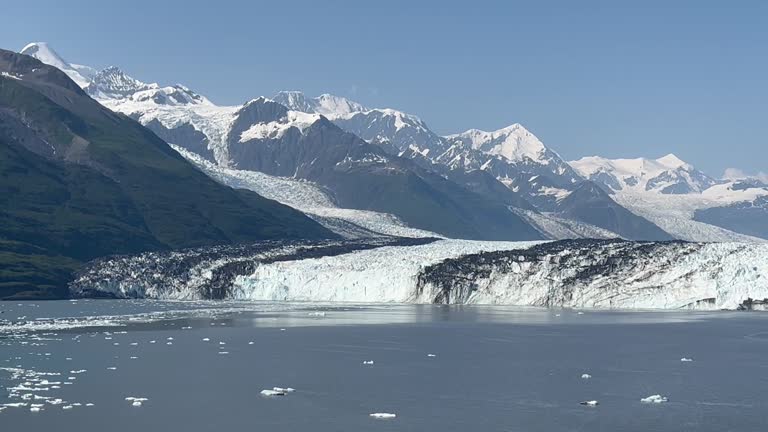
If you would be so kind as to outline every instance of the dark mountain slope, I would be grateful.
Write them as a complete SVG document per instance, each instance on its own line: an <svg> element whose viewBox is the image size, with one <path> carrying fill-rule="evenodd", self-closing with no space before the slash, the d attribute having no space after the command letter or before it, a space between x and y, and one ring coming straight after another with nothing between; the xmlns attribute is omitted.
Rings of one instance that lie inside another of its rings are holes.
<svg viewBox="0 0 768 432"><path fill-rule="evenodd" d="M654 224L645 219L634 214L618 204L601 188L591 181L584 181L572 192L565 198L557 203L557 211L559 215L578 220L585 221L618 234L628 240L653 240L657 241L673 239L670 235Z"/></svg>
<svg viewBox="0 0 768 432"><path fill-rule="evenodd" d="M301 213L251 192L233 189L220 185L192 166L153 133L127 117L113 113L91 99L62 72L29 57L0 49L0 211L0 297L37 295L49 297L60 296L71 273L80 263L103 255L279 238L326 238L334 235Z"/></svg>

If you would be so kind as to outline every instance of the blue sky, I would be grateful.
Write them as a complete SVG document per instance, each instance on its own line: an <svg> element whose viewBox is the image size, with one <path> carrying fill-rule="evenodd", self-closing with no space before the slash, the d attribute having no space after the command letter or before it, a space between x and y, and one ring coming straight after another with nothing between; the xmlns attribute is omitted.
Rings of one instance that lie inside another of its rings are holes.
<svg viewBox="0 0 768 432"><path fill-rule="evenodd" d="M422 2L391 0L384 2L352 1L219 1L213 2L132 0L128 2L38 0L29 5L11 1L3 4L0 47L17 50L30 41L48 41L67 61L100 67L115 64L139 79L167 84L181 82L221 104L233 104L283 89L302 90L310 95L330 93L346 96L373 107L392 107L421 116L437 133L448 134L471 128L491 130L519 121L567 159L596 154L608 157L661 156L670 151L716 176L731 166L754 174L768 169L768 2L758 1L586 1Z"/></svg>

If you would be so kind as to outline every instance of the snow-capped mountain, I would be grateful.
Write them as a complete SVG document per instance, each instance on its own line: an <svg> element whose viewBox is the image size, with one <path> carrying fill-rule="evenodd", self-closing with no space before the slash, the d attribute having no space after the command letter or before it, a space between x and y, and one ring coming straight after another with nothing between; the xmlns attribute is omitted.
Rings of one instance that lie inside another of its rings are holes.
<svg viewBox="0 0 768 432"><path fill-rule="evenodd" d="M64 72L81 87L86 87L97 73L97 71L91 67L69 63L60 56L44 42L36 42L26 45L19 53L34 57L44 63L55 67Z"/></svg>
<svg viewBox="0 0 768 432"><path fill-rule="evenodd" d="M618 159L612 160L600 157L586 157L570 163L581 175L605 187L610 191L632 190L649 191L665 194L677 194L700 193L719 182L683 161L673 154L669 154L655 160L643 158L629 159Z"/></svg>
<svg viewBox="0 0 768 432"><path fill-rule="evenodd" d="M574 221L593 228L575 231L598 233L601 229L629 239L643 239L651 231L653 240L663 238L662 229L677 238L696 241L755 240L756 229L741 229L736 215L749 212L750 226L760 225L763 215L750 203L767 192L757 183L740 180L722 184L672 155L658 159L610 160L594 157L568 163L519 123L489 133L475 129L444 137L433 132L421 118L398 110L371 108L345 98L326 94L311 98L298 91L280 92L272 99L258 98L239 106L219 106L181 84L167 87L134 79L114 66L101 71L68 63L43 42L24 47L27 53L62 69L98 101L114 111L129 115L167 141L223 168L262 171L268 174L313 181L330 190L340 206L362 210L378 210L391 213L418 228L449 234L434 225L436 218L404 214L414 209L396 204L393 196L376 203L358 198L369 193L343 187L341 178L330 174L364 169L384 182L383 173L411 173L450 194L464 206L477 207L469 202L474 199L517 208L512 216L518 218L523 210L541 215L540 220ZM702 209L729 207L727 222L723 212L701 213ZM609 194L582 183L594 182ZM562 226L551 232L575 232ZM418 207L424 208L423 199L412 195L412 202L423 201ZM577 191L579 199L566 200ZM675 198L668 203L663 197Z"/></svg>
<svg viewBox="0 0 768 432"><path fill-rule="evenodd" d="M760 200L768 195L768 188L764 188L761 182L742 180L716 180L674 155L670 154L658 159L609 159L598 157L586 157L570 163L578 172L611 193L613 199L636 214L650 220L678 239L693 241L764 241L768 236L768 212L760 204Z"/></svg>
<svg viewBox="0 0 768 432"><path fill-rule="evenodd" d="M303 93L296 91L282 91L275 95L273 99L278 102L293 110L323 115L343 129L354 134L368 142L377 144L383 147L393 154L399 154L407 150L412 150L424 156L444 151L446 145L442 138L430 130L422 120L416 116L392 109L374 109L368 108L358 103L342 97L326 94L313 98L306 97Z"/></svg>

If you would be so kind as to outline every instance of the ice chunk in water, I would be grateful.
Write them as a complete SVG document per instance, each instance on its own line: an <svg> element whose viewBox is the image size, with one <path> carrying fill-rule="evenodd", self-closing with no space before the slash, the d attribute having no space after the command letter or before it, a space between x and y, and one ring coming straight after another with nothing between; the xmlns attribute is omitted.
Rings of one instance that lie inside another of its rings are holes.
<svg viewBox="0 0 768 432"><path fill-rule="evenodd" d="M580 402L581 405L588 406L595 406L599 405L599 402L595 400L590 400L586 401Z"/></svg>
<svg viewBox="0 0 768 432"><path fill-rule="evenodd" d="M287 393L278 391L274 390L266 389L261 391L261 395L270 397L275 396L285 396L286 394Z"/></svg>
<svg viewBox="0 0 768 432"><path fill-rule="evenodd" d="M655 404L667 402L668 398L667 397L656 394L657 395L652 395L641 399L642 404L643 403L655 403Z"/></svg>
<svg viewBox="0 0 768 432"><path fill-rule="evenodd" d="M693 362L693 359L684 357L679 360L682 362Z"/></svg>
<svg viewBox="0 0 768 432"><path fill-rule="evenodd" d="M581 375L581 378L584 379L589 379L593 377L589 374L585 373Z"/></svg>
<svg viewBox="0 0 768 432"><path fill-rule="evenodd" d="M376 419L392 419L396 418L396 414L392 413L371 413L369 416Z"/></svg>
<svg viewBox="0 0 768 432"><path fill-rule="evenodd" d="M363 364L366 365L374 365L374 361L373 360L369 360L367 361L363 361Z"/></svg>

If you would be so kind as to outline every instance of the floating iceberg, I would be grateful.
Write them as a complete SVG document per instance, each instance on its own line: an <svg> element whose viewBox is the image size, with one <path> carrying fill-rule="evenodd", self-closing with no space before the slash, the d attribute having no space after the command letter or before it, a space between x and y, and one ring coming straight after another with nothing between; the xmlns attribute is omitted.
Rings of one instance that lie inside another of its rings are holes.
<svg viewBox="0 0 768 432"><path fill-rule="evenodd" d="M643 403L655 403L653 404L663 403L668 401L667 397L656 394L657 395L652 395L647 397L640 400Z"/></svg>
<svg viewBox="0 0 768 432"><path fill-rule="evenodd" d="M397 417L396 414L392 413L371 413L369 416L376 419L393 419Z"/></svg>

